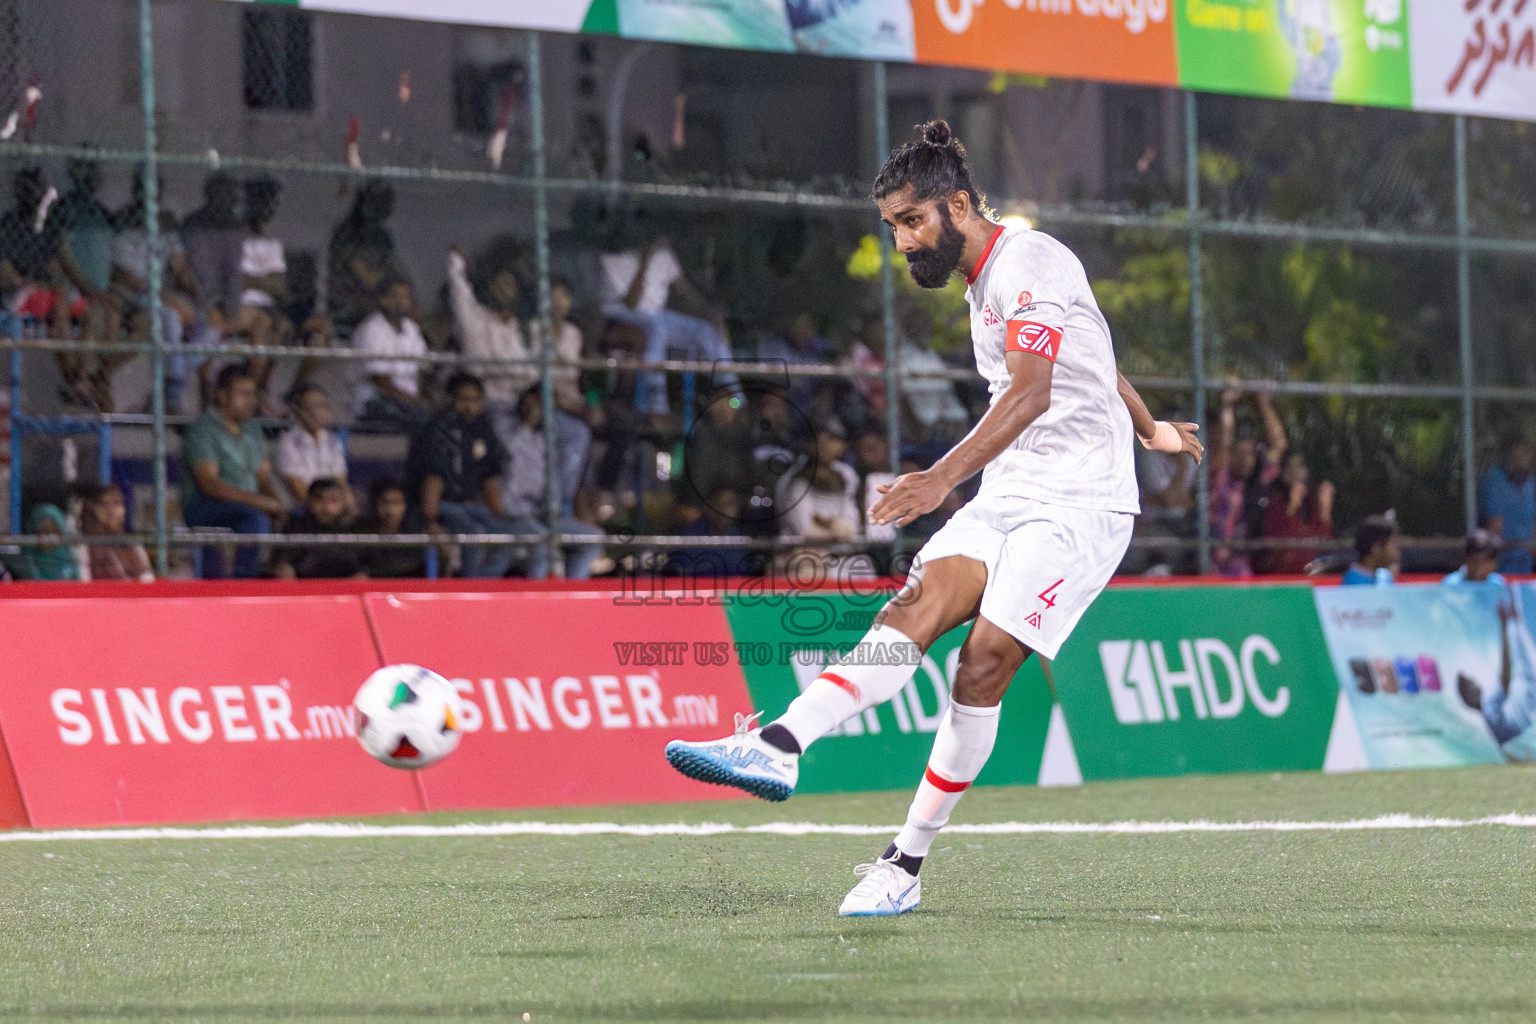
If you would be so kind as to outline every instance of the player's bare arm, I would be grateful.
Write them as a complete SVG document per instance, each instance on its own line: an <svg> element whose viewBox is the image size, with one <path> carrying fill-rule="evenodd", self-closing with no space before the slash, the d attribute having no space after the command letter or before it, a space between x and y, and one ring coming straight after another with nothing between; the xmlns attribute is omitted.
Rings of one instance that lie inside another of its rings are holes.
<svg viewBox="0 0 1536 1024"><path fill-rule="evenodd" d="M1204 448L1198 437L1199 424L1189 422L1167 423L1155 419L1136 390L1122 374L1117 374L1119 394L1131 416L1133 427L1138 438L1145 447L1174 454L1186 453L1192 456L1197 464L1203 460Z"/></svg>
<svg viewBox="0 0 1536 1024"><path fill-rule="evenodd" d="M937 507L952 489L973 476L1005 450L1037 419L1049 409L1053 362L1037 354L1010 351L1005 359L1012 381L970 433L927 471L905 474L878 488L884 496L871 508L871 518L874 523L903 525Z"/></svg>

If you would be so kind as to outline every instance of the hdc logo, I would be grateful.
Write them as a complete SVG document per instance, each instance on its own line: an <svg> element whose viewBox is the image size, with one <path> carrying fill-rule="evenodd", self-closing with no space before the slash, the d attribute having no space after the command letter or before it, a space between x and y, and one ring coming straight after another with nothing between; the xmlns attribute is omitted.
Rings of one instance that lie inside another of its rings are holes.
<svg viewBox="0 0 1536 1024"><path fill-rule="evenodd" d="M1178 641L1175 665L1169 665L1169 654L1161 641L1121 640L1100 642L1099 652L1115 716L1122 725L1181 719L1177 690L1185 689L1196 718L1232 718L1240 714L1249 699L1262 715L1272 718L1282 716L1290 705L1290 688L1281 684L1270 697L1260 685L1255 665L1260 656L1271 666L1280 665L1280 653L1267 637L1256 634L1246 637L1236 655L1226 643L1213 637Z"/></svg>

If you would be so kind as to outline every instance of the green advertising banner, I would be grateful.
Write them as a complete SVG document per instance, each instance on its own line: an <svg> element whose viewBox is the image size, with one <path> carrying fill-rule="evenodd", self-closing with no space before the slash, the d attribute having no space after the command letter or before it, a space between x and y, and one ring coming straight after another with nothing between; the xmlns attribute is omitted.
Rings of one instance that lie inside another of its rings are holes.
<svg viewBox="0 0 1536 1024"><path fill-rule="evenodd" d="M1175 0L1175 25L1181 86L1201 90L1260 96L1408 108L1413 100L1407 16L1403 0Z"/></svg>
<svg viewBox="0 0 1536 1024"><path fill-rule="evenodd" d="M1299 586L1111 588L1102 594L1085 616L1053 665L1054 680L1083 780L1241 771L1322 770L1340 695L1318 620L1310 586Z"/></svg>
<svg viewBox="0 0 1536 1024"><path fill-rule="evenodd" d="M961 645L970 627L965 625L938 639L905 689L887 703L863 713L811 748L801 760L798 792L837 792L911 788L920 780L954 680ZM772 721L841 652L851 648L863 637L886 595L841 594L831 590L762 595L735 595L726 600L726 611L736 642L736 650L755 706L763 711L763 721ZM1017 676L1004 702L997 745L977 784L1035 784L1039 778L1052 707L1052 698L1037 660L1031 659Z"/></svg>

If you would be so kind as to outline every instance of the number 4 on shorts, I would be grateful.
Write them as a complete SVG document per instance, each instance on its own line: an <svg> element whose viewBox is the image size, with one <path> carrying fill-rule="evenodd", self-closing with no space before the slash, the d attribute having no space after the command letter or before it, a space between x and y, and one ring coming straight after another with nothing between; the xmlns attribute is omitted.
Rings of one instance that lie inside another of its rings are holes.
<svg viewBox="0 0 1536 1024"><path fill-rule="evenodd" d="M1059 579L1039 595L1038 598L1044 602L1047 608L1054 608L1055 600L1052 594L1064 581L1064 579Z"/></svg>

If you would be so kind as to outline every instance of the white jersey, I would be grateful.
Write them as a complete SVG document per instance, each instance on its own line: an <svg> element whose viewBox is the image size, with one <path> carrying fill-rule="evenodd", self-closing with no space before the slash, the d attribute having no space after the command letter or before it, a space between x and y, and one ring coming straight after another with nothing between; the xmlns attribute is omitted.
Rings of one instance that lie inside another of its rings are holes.
<svg viewBox="0 0 1536 1024"><path fill-rule="evenodd" d="M1050 407L984 470L980 495L1023 497L1066 507L1135 514L1140 511L1133 456L1134 435L1130 416L1118 391L1117 371L1109 329L1099 309L1080 261L1067 247L1049 235L1025 228L1011 227L996 230L973 275L967 278L972 337L978 371L988 380L993 403L1009 384L1006 351L1033 352L1054 362Z"/></svg>

